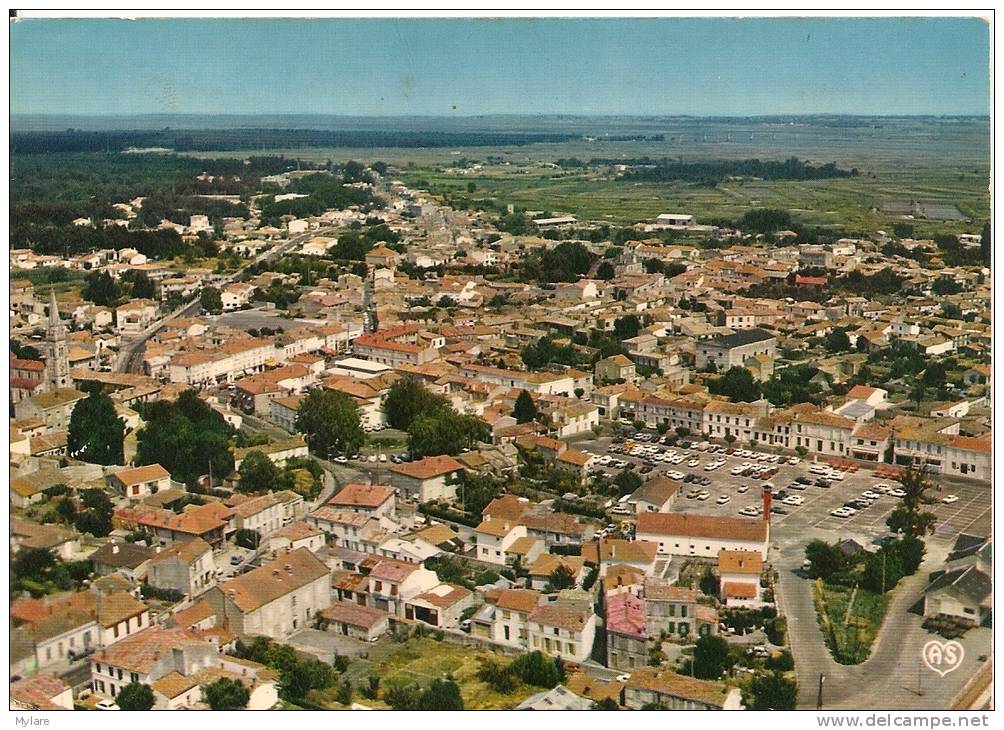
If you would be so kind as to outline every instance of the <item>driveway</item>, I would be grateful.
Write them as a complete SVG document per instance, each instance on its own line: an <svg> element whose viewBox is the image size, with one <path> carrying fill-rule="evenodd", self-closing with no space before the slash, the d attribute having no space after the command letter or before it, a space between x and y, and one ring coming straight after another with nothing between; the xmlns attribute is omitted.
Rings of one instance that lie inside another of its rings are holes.
<svg viewBox="0 0 1004 730"><path fill-rule="evenodd" d="M903 580L895 590L884 622L868 659L860 665L839 665L830 655L817 622L812 597L812 581L801 577L796 572L804 556L794 545L783 551L776 567L779 573L778 597L780 609L788 619L790 641L799 683L799 708L812 709L816 707L820 673L824 675L823 709L947 709L966 681L980 666L979 656L990 654L990 629L971 630L962 642L967 652L961 668L942 678L925 667L921 660L921 649L928 640L940 638L922 629L923 617L910 612L910 608L920 599L930 573L941 565L950 548L946 542L929 540L926 560L917 573Z"/></svg>

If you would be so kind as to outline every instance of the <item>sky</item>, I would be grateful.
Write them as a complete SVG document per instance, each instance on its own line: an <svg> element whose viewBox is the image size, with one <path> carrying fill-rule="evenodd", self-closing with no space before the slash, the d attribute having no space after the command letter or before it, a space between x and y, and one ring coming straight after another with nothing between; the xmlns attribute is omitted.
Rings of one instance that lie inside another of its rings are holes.
<svg viewBox="0 0 1004 730"><path fill-rule="evenodd" d="M466 116L486 114L755 115L786 114L989 114L989 26L979 19L945 18L895 19L576 19L309 19L23 20L11 24L11 111L15 114L271 114L294 113L372 116L405 115Z"/></svg>

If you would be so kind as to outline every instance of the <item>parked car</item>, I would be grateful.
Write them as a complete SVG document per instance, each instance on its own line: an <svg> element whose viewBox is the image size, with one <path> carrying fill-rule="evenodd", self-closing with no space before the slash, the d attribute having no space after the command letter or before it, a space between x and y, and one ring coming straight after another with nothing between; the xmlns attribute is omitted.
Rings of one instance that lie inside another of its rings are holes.
<svg viewBox="0 0 1004 730"><path fill-rule="evenodd" d="M900 488L895 488L890 490L889 494L894 497L898 498L902 498L906 496L906 492Z"/></svg>
<svg viewBox="0 0 1004 730"><path fill-rule="evenodd" d="M120 707L112 700L108 699L102 699L95 704L95 710L112 711L119 711Z"/></svg>
<svg viewBox="0 0 1004 730"><path fill-rule="evenodd" d="M729 503L730 499L729 495L724 494L719 496L716 502L719 505L723 505Z"/></svg>
<svg viewBox="0 0 1004 730"><path fill-rule="evenodd" d="M958 496L953 494L949 494L942 499L942 503L947 504L953 504L959 500Z"/></svg>
<svg viewBox="0 0 1004 730"><path fill-rule="evenodd" d="M745 494L749 490L749 486L745 484L741 484L737 489L737 493L741 494Z"/></svg>

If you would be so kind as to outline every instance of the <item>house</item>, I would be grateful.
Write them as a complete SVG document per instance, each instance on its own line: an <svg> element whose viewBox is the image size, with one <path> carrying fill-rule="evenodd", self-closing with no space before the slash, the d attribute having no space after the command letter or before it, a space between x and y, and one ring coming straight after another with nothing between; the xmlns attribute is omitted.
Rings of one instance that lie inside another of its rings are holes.
<svg viewBox="0 0 1004 730"><path fill-rule="evenodd" d="M476 556L481 561L504 566L507 561L506 552L519 540L527 537L527 530L525 526L506 520L497 519L483 521L473 530L476 543Z"/></svg>
<svg viewBox="0 0 1004 730"><path fill-rule="evenodd" d="M221 546L227 534L232 533L233 510L217 502L210 502L204 505L187 505L179 515L171 510L141 504L134 507L122 508L116 511L113 517L113 522L116 526L131 530L141 529L148 533L150 538L164 546L196 538L200 538L215 548Z"/></svg>
<svg viewBox="0 0 1004 730"><path fill-rule="evenodd" d="M714 558L723 550L746 550L758 552L765 560L769 544L769 522L765 519L749 519L711 516L694 514L644 512L637 515L636 536L638 540L647 540L659 544L659 554L686 556L703 556Z"/></svg>
<svg viewBox="0 0 1004 730"><path fill-rule="evenodd" d="M726 335L704 340L700 340L696 343L695 366L696 370L703 370L712 365L717 372L724 372L733 367L746 367L748 361L757 356L764 356L773 362L776 345L776 336L760 328L752 328L738 331L730 335Z"/></svg>
<svg viewBox="0 0 1004 730"><path fill-rule="evenodd" d="M135 299L116 308L116 325L121 335L129 337L139 335L157 319L157 312L158 304L152 300L144 299Z"/></svg>
<svg viewBox="0 0 1004 730"><path fill-rule="evenodd" d="M157 550L137 543L121 542L108 542L101 546L98 550L91 554L89 558L93 565L96 573L101 576L113 574L119 574L130 580L140 580L146 576L147 562L157 555Z"/></svg>
<svg viewBox="0 0 1004 730"><path fill-rule="evenodd" d="M494 598L494 603L488 595L488 600L471 619L472 623L471 634L489 641L513 647L526 648L529 644L528 617L536 608L543 598L542 594L533 590L512 588L500 590Z"/></svg>
<svg viewBox="0 0 1004 730"><path fill-rule="evenodd" d="M15 415L17 419L41 419L48 429L63 431L67 430L72 412L78 402L84 399L87 395L73 388L55 388L18 401L15 405Z"/></svg>
<svg viewBox="0 0 1004 730"><path fill-rule="evenodd" d="M659 705L671 710L743 710L740 690L720 682L696 679L679 674L669 669L650 667L639 667L632 672L624 687L624 706L634 710L641 710L647 705Z"/></svg>
<svg viewBox="0 0 1004 730"><path fill-rule="evenodd" d="M532 651L539 650L549 655L572 661L585 661L591 654L597 623L597 618L590 605L584 606L578 604L566 605L559 602L539 604L527 617L528 637L528 648Z"/></svg>
<svg viewBox="0 0 1004 730"><path fill-rule="evenodd" d="M672 585L668 585L659 580L650 578L645 580L642 595L644 602L646 628L649 636L666 636L675 640L686 642L693 641L692 636L716 635L718 631L718 615L715 609L698 603L698 589Z"/></svg>
<svg viewBox="0 0 1004 730"><path fill-rule="evenodd" d="M302 521L298 521L285 526L271 533L268 537L268 550L275 551L295 550L301 548L306 548L313 553L325 546L326 540L323 531L308 525Z"/></svg>
<svg viewBox="0 0 1004 730"><path fill-rule="evenodd" d="M23 678L13 682L9 686L10 702L10 710L21 711L62 710L74 710L72 688L64 680L54 674L45 673Z"/></svg>
<svg viewBox="0 0 1004 730"><path fill-rule="evenodd" d="M38 504L46 499L46 491L58 485L65 485L69 478L59 469L43 468L27 474L10 480L10 501L13 506L22 509L34 504Z"/></svg>
<svg viewBox="0 0 1004 730"><path fill-rule="evenodd" d="M74 530L48 524L42 524L28 520L11 517L9 525L10 551L15 554L22 548L41 549L46 549L61 560L76 560L81 550L81 534Z"/></svg>
<svg viewBox="0 0 1004 730"><path fill-rule="evenodd" d="M759 552L738 550L724 550L718 553L721 599L727 606L747 606L759 604L761 597L760 577L763 570L763 558Z"/></svg>
<svg viewBox="0 0 1004 730"><path fill-rule="evenodd" d="M605 577L608 569L615 565L631 567L646 575L652 575L656 563L658 546L654 543L641 540L630 540L611 538L605 538L598 541L582 544L581 555L586 561L590 565L599 567L599 577Z"/></svg>
<svg viewBox="0 0 1004 730"><path fill-rule="evenodd" d="M424 458L413 462L389 466L392 485L400 490L407 496L423 503L434 500L455 498L456 487L452 480L458 477L463 470L463 465L450 456L443 455Z"/></svg>
<svg viewBox="0 0 1004 730"><path fill-rule="evenodd" d="M612 382L621 381L627 383L634 383L637 377L636 364L624 355L620 354L599 360L594 367L594 373L598 382Z"/></svg>
<svg viewBox="0 0 1004 730"><path fill-rule="evenodd" d="M435 573L417 564L385 558L372 568L368 577L368 605L398 618L404 618L406 614L406 602L418 595L422 594L436 587L440 582Z"/></svg>
<svg viewBox="0 0 1004 730"><path fill-rule="evenodd" d="M514 708L515 710L526 711L577 710L590 710L594 704L593 700L581 697L561 684L552 689L543 691L530 696Z"/></svg>
<svg viewBox="0 0 1004 730"><path fill-rule="evenodd" d="M570 573L574 586L580 586L585 577L586 573L585 557L573 555L565 556L545 553L539 556L529 568L531 587L536 590L547 590L550 586L551 575L557 570L561 569Z"/></svg>
<svg viewBox="0 0 1004 730"><path fill-rule="evenodd" d="M171 486L171 477L169 472L158 463L144 466L123 469L109 476L109 485L115 489L118 493L131 499L139 499L167 489Z"/></svg>
<svg viewBox="0 0 1004 730"><path fill-rule="evenodd" d="M388 632L389 626L389 617L387 612L350 602L339 601L320 612L325 630L364 641L374 641Z"/></svg>
<svg viewBox="0 0 1004 730"><path fill-rule="evenodd" d="M607 635L607 666L611 668L632 670L636 667L647 666L649 660L648 637L645 615L645 600L629 593L625 592L609 596L607 602L605 624Z"/></svg>
<svg viewBox="0 0 1004 730"><path fill-rule="evenodd" d="M305 548L280 553L254 570L214 586L206 595L206 600L212 606L215 616L239 636L260 635L281 639L301 628L309 627L317 614L331 604L330 573L326 565Z"/></svg>
<svg viewBox="0 0 1004 730"><path fill-rule="evenodd" d="M448 628L458 628L461 615L467 608L474 606L474 594L469 590L461 586L445 583L439 584L405 601L405 619L420 621L434 626Z"/></svg>
<svg viewBox="0 0 1004 730"><path fill-rule="evenodd" d="M194 632L178 628L165 628L157 626L149 628L130 637L113 646L98 650L90 658L91 687L95 693L114 699L123 688L131 683L137 683L150 685L171 672L188 675L210 665L218 653L218 648Z"/></svg>
<svg viewBox="0 0 1004 730"><path fill-rule="evenodd" d="M634 505L636 513L647 512L669 512L672 508L679 490L679 483L664 476L660 476L647 481L632 494L627 503Z"/></svg>
<svg viewBox="0 0 1004 730"><path fill-rule="evenodd" d="M147 582L152 586L159 589L176 591L192 598L201 594L216 584L216 567L212 547L202 539L197 537L161 549L150 560L147 566Z"/></svg>
<svg viewBox="0 0 1004 730"><path fill-rule="evenodd" d="M393 517L396 507L396 489L388 486L351 483L345 485L338 493L329 498L326 504L334 507L340 510L367 514L377 517Z"/></svg>
<svg viewBox="0 0 1004 730"><path fill-rule="evenodd" d="M265 537L291 522L302 513L303 499L300 494L287 490L242 499L232 498L229 503L233 505L234 524L237 529L256 532L260 537Z"/></svg>

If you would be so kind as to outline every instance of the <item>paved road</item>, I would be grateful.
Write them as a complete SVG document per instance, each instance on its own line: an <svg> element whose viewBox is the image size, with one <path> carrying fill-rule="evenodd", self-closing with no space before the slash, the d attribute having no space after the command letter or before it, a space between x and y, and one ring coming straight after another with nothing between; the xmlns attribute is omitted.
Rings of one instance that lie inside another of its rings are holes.
<svg viewBox="0 0 1004 730"><path fill-rule="evenodd" d="M928 541L928 552L924 563L916 574L904 579L894 592L885 620L868 659L860 665L840 665L830 656L817 622L812 597L812 581L800 577L796 572L804 556L797 543L782 545L776 564L779 574L778 597L779 607L788 620L790 640L799 682L799 708L816 708L819 674L824 674L823 709L854 709L864 707L879 709L947 709L964 683L980 665L978 656L989 653L989 629L980 629L969 632L963 641L966 651L966 658L961 668L941 679L921 663L921 647L934 637L921 627L924 618L908 611L921 597L929 573L939 567L950 549L949 543Z"/></svg>

